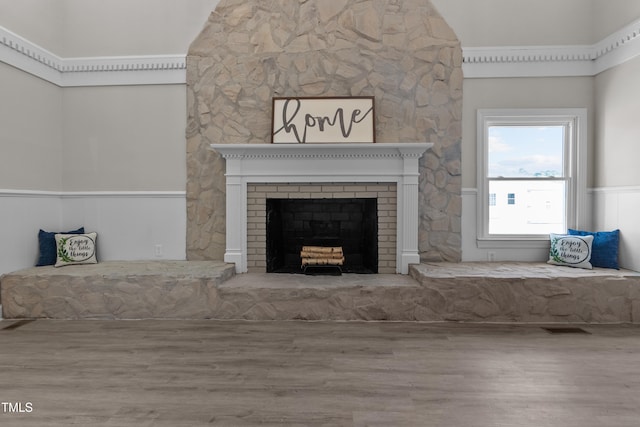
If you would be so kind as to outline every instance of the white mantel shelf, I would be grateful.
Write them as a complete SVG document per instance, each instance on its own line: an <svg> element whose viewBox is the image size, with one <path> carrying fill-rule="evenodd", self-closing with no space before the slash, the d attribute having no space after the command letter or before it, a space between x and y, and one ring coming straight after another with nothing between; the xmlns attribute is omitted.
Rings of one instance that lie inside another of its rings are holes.
<svg viewBox="0 0 640 427"><path fill-rule="evenodd" d="M226 160L226 244L225 261L235 263L237 273L247 272L247 183L292 183L397 182L397 273L408 274L409 264L419 263L418 242L418 180L419 174L418 159L434 144L430 143L383 143L359 144L212 144L211 148L221 154Z"/></svg>

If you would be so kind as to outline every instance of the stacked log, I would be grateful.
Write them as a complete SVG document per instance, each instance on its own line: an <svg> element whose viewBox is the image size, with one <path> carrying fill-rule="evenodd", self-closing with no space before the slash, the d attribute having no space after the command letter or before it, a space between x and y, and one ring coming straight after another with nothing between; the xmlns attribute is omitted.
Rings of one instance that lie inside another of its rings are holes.
<svg viewBox="0 0 640 427"><path fill-rule="evenodd" d="M302 262L302 267L309 266L329 265L330 266L342 266L345 260L342 247L307 246L303 246L300 254Z"/></svg>

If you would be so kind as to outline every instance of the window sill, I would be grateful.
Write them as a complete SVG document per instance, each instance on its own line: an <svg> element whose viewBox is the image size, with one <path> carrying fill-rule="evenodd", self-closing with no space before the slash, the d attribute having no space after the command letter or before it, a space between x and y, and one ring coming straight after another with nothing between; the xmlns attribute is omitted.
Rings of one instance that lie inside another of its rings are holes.
<svg viewBox="0 0 640 427"><path fill-rule="evenodd" d="M541 238L519 239L514 238L510 239L500 238L487 238L477 239L477 247L481 249L533 249L548 248L550 244L548 237L539 237Z"/></svg>

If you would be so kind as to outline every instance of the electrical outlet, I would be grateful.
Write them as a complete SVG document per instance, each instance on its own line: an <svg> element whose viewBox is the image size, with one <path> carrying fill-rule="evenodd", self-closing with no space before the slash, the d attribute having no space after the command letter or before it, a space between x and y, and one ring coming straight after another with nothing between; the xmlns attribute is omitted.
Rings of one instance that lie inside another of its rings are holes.
<svg viewBox="0 0 640 427"><path fill-rule="evenodd" d="M163 255L163 246L160 244L156 244L154 248L154 252L156 257L162 257Z"/></svg>
<svg viewBox="0 0 640 427"><path fill-rule="evenodd" d="M487 259L489 262L493 262L496 261L496 253L492 251L491 251L487 253Z"/></svg>

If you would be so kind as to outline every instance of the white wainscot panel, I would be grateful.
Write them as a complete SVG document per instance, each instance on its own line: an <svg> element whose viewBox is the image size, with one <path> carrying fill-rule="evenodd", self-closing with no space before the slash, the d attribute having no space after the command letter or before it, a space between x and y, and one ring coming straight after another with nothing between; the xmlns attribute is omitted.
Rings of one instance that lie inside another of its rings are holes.
<svg viewBox="0 0 640 427"><path fill-rule="evenodd" d="M636 219L640 208L640 187L620 187L616 188L603 188L594 190L594 231L608 231L620 228L621 236L619 251L619 262L621 267L633 270L640 271L640 222Z"/></svg>
<svg viewBox="0 0 640 427"><path fill-rule="evenodd" d="M0 191L0 275L14 271L34 266L38 257L38 232L40 228L48 231L61 231L61 202L59 197L55 194L15 191Z"/></svg>
<svg viewBox="0 0 640 427"><path fill-rule="evenodd" d="M0 190L0 238L3 243L0 247L0 275L35 265L39 254L38 241L38 230L55 231L64 231L84 226L87 232L98 232L98 250L99 260L134 260L157 259L185 260L186 256L186 197L184 192L165 192L69 193L17 190Z"/></svg>
<svg viewBox="0 0 640 427"><path fill-rule="evenodd" d="M64 194L63 199L63 225L84 225L87 232L94 231L98 233L98 256L101 261L118 260L137 260L160 259L182 260L186 259L186 198L183 192L177 193L108 193Z"/></svg>

